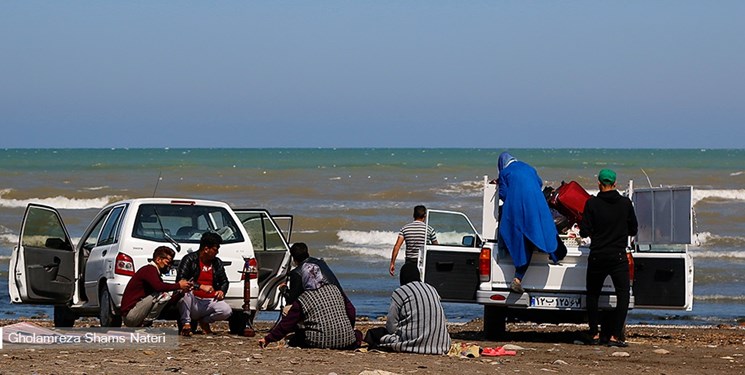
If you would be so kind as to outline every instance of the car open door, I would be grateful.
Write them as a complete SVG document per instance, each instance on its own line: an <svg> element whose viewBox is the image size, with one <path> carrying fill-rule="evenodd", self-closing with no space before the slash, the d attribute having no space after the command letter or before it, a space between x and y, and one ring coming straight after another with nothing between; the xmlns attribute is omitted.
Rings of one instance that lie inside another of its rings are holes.
<svg viewBox="0 0 745 375"><path fill-rule="evenodd" d="M634 189L632 197L639 225L639 229L636 239L636 248L633 254L634 262L634 281L632 286L635 308L656 309L672 309L691 310L693 303L693 262L687 247L692 243L693 231L692 186L685 187L669 187Z"/></svg>
<svg viewBox="0 0 745 375"><path fill-rule="evenodd" d="M59 214L54 208L29 203L24 214L18 246L14 248L11 258L9 269L9 291L12 303L53 304L67 304L71 299L73 294L75 282L74 247L62 220Z"/></svg>
<svg viewBox="0 0 745 375"><path fill-rule="evenodd" d="M476 292L479 286L479 258L481 251L481 239L468 218L463 213L435 210L428 210L426 223L436 231L437 243L427 243L424 248L422 273L425 282L435 287L443 301L476 303Z"/></svg>
<svg viewBox="0 0 745 375"><path fill-rule="evenodd" d="M284 282L290 267L290 257L288 244L284 233L266 210L260 209L233 209L249 235L259 267L258 282L260 290L258 298L258 307L262 310L269 310L277 308L281 301L282 294L278 287Z"/></svg>

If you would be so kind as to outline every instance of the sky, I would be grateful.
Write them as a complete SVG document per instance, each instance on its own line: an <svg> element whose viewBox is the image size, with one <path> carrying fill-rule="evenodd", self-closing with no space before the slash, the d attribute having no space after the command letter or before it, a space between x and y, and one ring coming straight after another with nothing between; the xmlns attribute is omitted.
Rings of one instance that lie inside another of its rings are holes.
<svg viewBox="0 0 745 375"><path fill-rule="evenodd" d="M23 1L3 1L0 5L0 148L154 147L488 147L593 148L745 148L745 1L479 1L406 0L392 1Z"/></svg>

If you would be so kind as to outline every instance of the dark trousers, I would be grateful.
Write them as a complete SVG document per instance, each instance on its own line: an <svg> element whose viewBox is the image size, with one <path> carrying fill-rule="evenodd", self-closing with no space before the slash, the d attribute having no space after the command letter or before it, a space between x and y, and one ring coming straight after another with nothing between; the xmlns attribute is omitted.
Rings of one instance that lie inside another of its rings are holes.
<svg viewBox="0 0 745 375"><path fill-rule="evenodd" d="M601 328L601 337L606 340L613 336L620 340L625 340L625 324L630 298L629 266L625 251L610 254L596 255L590 254L586 278L587 298L587 311L591 336L597 335L600 317L599 308L599 297L602 289L603 283L607 276L611 277L615 290L617 304L615 309L607 313L607 317L603 318L603 324Z"/></svg>

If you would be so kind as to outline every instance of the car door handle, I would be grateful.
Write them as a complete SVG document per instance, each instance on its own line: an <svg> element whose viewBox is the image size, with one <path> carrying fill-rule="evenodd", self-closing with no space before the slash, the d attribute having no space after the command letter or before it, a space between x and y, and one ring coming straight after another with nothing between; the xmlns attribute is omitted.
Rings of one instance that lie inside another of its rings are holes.
<svg viewBox="0 0 745 375"><path fill-rule="evenodd" d="M54 257L53 261L54 263L49 264L41 266L47 271L49 271L54 268L59 268L61 261L61 259L57 257Z"/></svg>

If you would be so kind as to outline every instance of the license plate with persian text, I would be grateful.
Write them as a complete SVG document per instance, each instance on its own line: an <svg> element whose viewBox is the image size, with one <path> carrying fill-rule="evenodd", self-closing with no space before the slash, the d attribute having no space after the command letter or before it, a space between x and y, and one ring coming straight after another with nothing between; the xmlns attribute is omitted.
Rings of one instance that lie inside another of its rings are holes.
<svg viewBox="0 0 745 375"><path fill-rule="evenodd" d="M577 295L563 296L536 295L538 296L531 296L530 301L531 307L544 307L562 309L578 309L582 308L581 297Z"/></svg>

